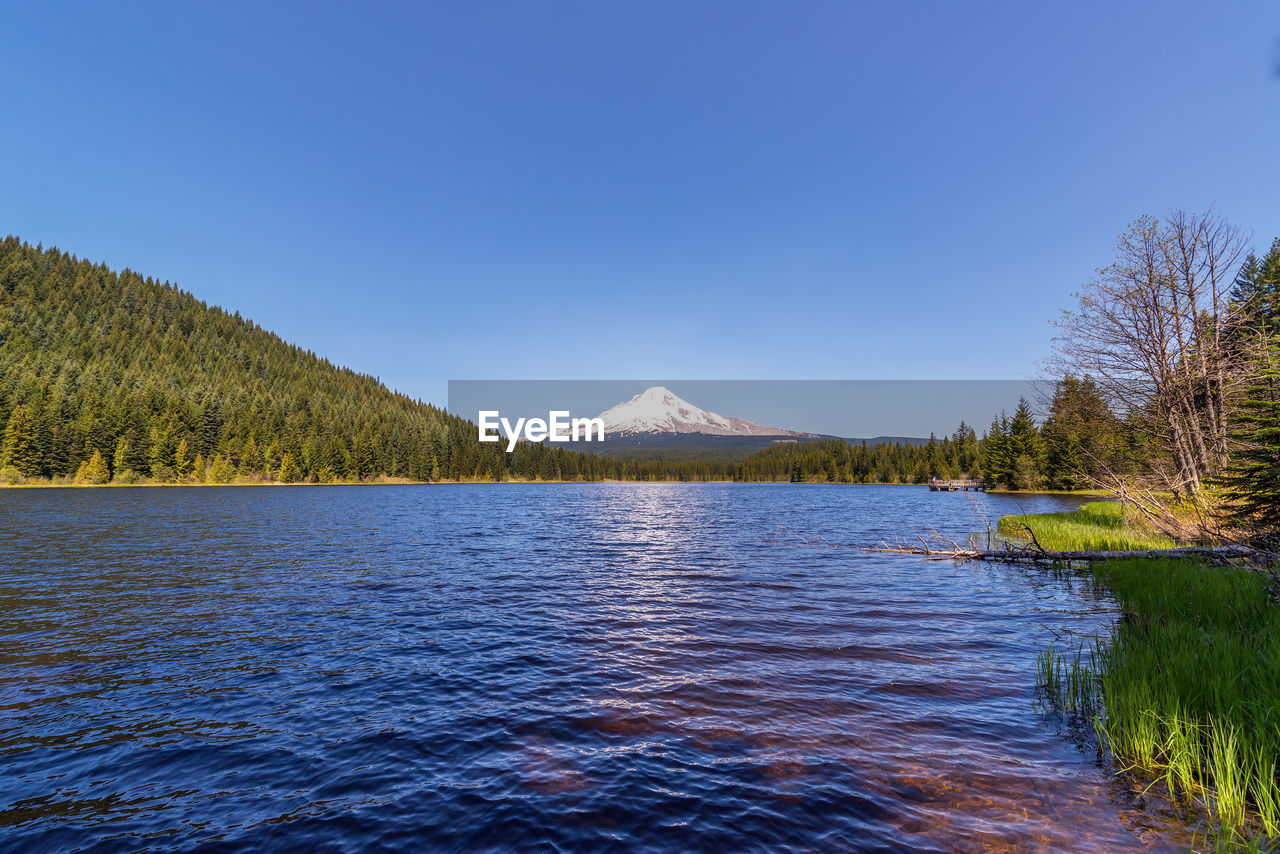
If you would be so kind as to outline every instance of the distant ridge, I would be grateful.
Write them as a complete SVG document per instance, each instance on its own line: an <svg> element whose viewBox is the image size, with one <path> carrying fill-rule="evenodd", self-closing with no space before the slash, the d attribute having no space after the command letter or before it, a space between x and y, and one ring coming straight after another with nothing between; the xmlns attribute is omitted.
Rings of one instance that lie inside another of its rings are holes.
<svg viewBox="0 0 1280 854"><path fill-rule="evenodd" d="M605 442L581 446L581 450L613 458L643 460L736 461L779 444L839 439L839 437L761 425L743 418L724 415L696 406L663 386L653 386L606 410L598 416L605 422ZM882 436L869 439L844 439L851 444L925 445L927 438Z"/></svg>

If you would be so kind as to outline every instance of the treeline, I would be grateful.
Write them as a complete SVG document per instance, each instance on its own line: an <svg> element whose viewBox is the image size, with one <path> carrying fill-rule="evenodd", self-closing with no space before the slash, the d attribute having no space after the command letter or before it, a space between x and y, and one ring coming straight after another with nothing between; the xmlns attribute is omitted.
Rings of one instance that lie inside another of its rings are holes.
<svg viewBox="0 0 1280 854"><path fill-rule="evenodd" d="M1002 413L994 419L982 441L981 465L982 477L989 485L1016 490L1078 490L1099 486L1095 476L1101 461L1116 466L1136 449L1132 446L1131 435L1113 414L1091 378L1080 379L1069 374L1056 384L1044 423L1038 426L1030 406L1023 398L1012 416Z"/></svg>
<svg viewBox="0 0 1280 854"><path fill-rule="evenodd" d="M935 477L948 479L977 474L978 442L973 430L962 423L954 435L939 440L934 436L924 445L898 444L852 444L839 440L777 444L735 465L735 479L749 481L840 483L924 483Z"/></svg>
<svg viewBox="0 0 1280 854"><path fill-rule="evenodd" d="M691 481L901 484L924 483L933 478L977 477L979 469L980 444L973 430L963 423L954 435L940 440L932 436L927 444L915 445L903 443L852 444L843 440L827 440L800 442L781 442L739 461L703 462L681 461L609 461L608 468L610 478L622 480L655 481Z"/></svg>

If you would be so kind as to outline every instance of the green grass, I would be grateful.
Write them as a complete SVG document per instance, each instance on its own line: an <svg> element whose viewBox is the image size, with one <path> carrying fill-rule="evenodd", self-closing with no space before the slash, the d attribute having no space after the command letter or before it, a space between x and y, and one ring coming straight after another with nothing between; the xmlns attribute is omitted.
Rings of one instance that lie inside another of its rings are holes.
<svg viewBox="0 0 1280 854"><path fill-rule="evenodd" d="M1025 527L1030 527L1040 545L1049 551L1096 551L1173 548L1179 545L1170 538L1143 530L1125 511L1123 505L1113 502L1093 502L1082 505L1078 511L1043 514L1003 516L997 525L1001 534L1021 542L1030 542Z"/></svg>
<svg viewBox="0 0 1280 854"><path fill-rule="evenodd" d="M1053 704L1068 713L1092 718L1102 741L1108 746L1117 766L1147 778L1152 786L1161 785L1173 800L1196 808L1208 821L1208 843L1219 850L1258 849L1280 842L1280 787L1275 776L1280 749L1280 607L1270 598L1264 576L1244 569L1209 568L1190 560L1131 559L1095 564L1091 570L1096 588L1112 593L1125 613L1108 638L1070 660L1053 648L1041 654L1038 666L1040 686Z"/></svg>

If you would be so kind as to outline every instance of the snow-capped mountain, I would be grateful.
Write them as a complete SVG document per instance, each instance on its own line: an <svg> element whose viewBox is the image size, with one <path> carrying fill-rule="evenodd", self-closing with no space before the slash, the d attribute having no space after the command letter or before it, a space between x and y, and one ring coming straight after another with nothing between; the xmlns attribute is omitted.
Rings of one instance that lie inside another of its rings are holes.
<svg viewBox="0 0 1280 854"><path fill-rule="evenodd" d="M798 437L815 438L814 434L803 433L763 426L744 419L725 416L700 408L682 399L666 388L661 386L649 388L634 397L607 410L599 416L604 422L606 436L631 436L656 433L703 434L722 436Z"/></svg>

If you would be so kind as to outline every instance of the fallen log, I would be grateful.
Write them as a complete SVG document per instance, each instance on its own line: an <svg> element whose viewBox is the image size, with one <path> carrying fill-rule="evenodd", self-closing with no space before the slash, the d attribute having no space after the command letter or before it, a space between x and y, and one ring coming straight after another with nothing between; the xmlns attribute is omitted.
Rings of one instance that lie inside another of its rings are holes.
<svg viewBox="0 0 1280 854"><path fill-rule="evenodd" d="M1131 558L1165 558L1198 557L1224 561L1248 559L1257 555L1256 550L1246 546L1236 545L1193 547L1181 547L1166 549L1090 551L1055 551L1013 546L990 549L968 548L937 548L909 546L883 546L877 547L828 544L833 547L854 549L859 551L910 554L943 559L1013 562L1029 561L1055 563L1102 561Z"/></svg>
<svg viewBox="0 0 1280 854"><path fill-rule="evenodd" d="M1199 557L1216 564L1229 565L1233 561L1257 560L1270 557L1271 553L1243 544L1233 544L1213 546L1188 546L1163 549L1079 551L1053 551L1044 549L1033 539L1033 545L1025 546L1006 542L991 548L980 548L974 545L962 546L954 541L934 535L939 544L936 548L919 535L920 546L908 544L867 546L834 543L822 536L804 537L779 525L780 533L812 546L819 545L835 548L872 552L916 555L936 560L1057 563L1090 562L1134 558L1172 558Z"/></svg>

